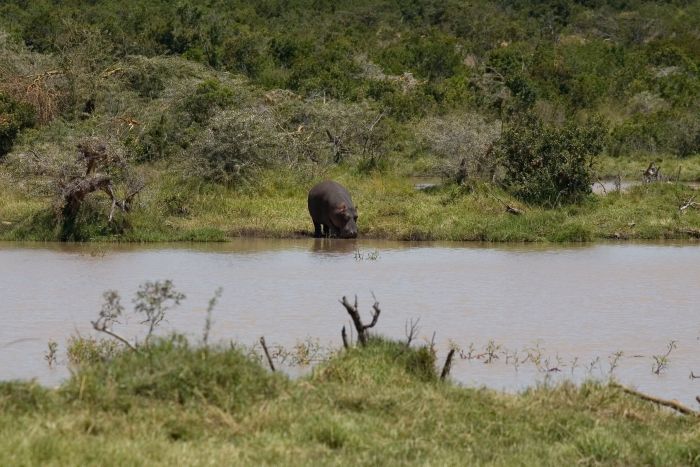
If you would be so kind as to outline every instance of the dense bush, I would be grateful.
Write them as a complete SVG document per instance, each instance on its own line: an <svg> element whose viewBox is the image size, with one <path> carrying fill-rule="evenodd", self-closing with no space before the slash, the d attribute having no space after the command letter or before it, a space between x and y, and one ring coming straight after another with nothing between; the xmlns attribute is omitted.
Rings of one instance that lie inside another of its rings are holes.
<svg viewBox="0 0 700 467"><path fill-rule="evenodd" d="M283 141L278 138L274 117L269 111L244 108L240 110L225 111L212 118L211 124L194 144L191 150L195 169L205 178L221 183L230 184L248 179L261 169L273 166L286 156L295 157L287 152Z"/></svg>
<svg viewBox="0 0 700 467"><path fill-rule="evenodd" d="M32 106L28 104L15 101L4 94L0 93L0 158L6 155L11 149L15 139L21 129L33 126L35 123L35 112Z"/></svg>
<svg viewBox="0 0 700 467"><path fill-rule="evenodd" d="M526 118L508 126L503 132L498 148L505 171L504 182L507 188L515 195L526 201L552 206L579 201L592 190L594 158L602 152L605 139L605 126L601 120L596 119L580 124L571 121L562 127L547 125L533 118Z"/></svg>
<svg viewBox="0 0 700 467"><path fill-rule="evenodd" d="M439 156L441 160L439 166L441 173L449 179L461 184L473 180L493 180L498 164L498 160L492 148L494 143L500 136L500 122L488 122L477 115L469 114L452 114L444 117L425 118L418 126L418 134L427 150L434 154Z"/></svg>

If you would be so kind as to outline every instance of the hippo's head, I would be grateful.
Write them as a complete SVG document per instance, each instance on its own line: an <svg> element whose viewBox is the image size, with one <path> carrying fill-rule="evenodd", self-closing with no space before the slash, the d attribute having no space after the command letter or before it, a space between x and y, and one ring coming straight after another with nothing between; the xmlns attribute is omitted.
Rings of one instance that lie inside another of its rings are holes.
<svg viewBox="0 0 700 467"><path fill-rule="evenodd" d="M351 206L349 207L343 203L331 213L331 220L338 231L341 238L356 238L358 229L356 223L358 216L356 208Z"/></svg>

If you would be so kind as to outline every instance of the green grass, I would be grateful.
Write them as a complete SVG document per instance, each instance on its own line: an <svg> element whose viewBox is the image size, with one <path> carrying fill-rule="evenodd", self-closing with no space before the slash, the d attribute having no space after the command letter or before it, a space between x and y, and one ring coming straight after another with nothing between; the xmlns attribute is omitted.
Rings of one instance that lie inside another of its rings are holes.
<svg viewBox="0 0 700 467"><path fill-rule="evenodd" d="M656 165L660 167L662 176L667 177L675 181L677 179L681 181L700 181L700 155L691 156L684 158L680 158L670 155L664 156L649 156L646 158L640 155L633 157L601 157L598 162L597 169L598 176L602 179L611 179L620 174L623 180L628 180L637 182L641 181L643 172L647 168L649 163L653 161Z"/></svg>
<svg viewBox="0 0 700 467"><path fill-rule="evenodd" d="M326 175L349 187L359 211L360 236L366 238L409 240L439 240L513 242L532 241L540 242L589 241L600 239L663 239L696 237L700 231L700 211L692 209L681 215L677 207L696 193L690 188L672 183L657 183L635 187L628 192L589 197L583 204L552 209L524 205L495 187L485 185L468 188L449 185L423 191L415 191L412 179L388 174L361 176L339 169ZM172 175L158 174L141 196L132 213L111 227L106 221L109 205L106 197L91 203L82 214L80 235L83 240L140 242L161 241L221 241L240 236L273 237L296 237L312 235L312 227L306 205L306 192L317 179L309 179L290 173L264 173L253 187L232 188L190 180L184 181ZM0 240L57 240L59 230L54 226L48 201L30 200L6 188L0 195ZM525 210L521 217L506 213L503 202Z"/></svg>
<svg viewBox="0 0 700 467"><path fill-rule="evenodd" d="M45 389L34 383L0 383L0 465L144 465L278 464L287 465L577 465L697 465L700 461L700 423L697 418L682 417L625 394L611 386L589 383L576 387L568 383L554 388L538 387L516 396L483 389L465 388L437 380L434 357L427 349L407 349L403 344L375 338L367 348L339 352L310 375L294 381L267 371L237 348L192 348L180 337L163 340L142 353L121 353L113 361L88 364L78 369L69 380L57 389Z"/></svg>

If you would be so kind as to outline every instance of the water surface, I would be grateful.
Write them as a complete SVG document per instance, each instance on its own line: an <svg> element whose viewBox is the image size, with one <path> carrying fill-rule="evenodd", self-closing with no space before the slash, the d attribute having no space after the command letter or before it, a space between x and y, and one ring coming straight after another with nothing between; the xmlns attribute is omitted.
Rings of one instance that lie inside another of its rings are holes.
<svg viewBox="0 0 700 467"><path fill-rule="evenodd" d="M533 384L565 378L607 377L613 353L622 351L614 373L619 380L645 391L691 404L700 392L700 380L689 379L691 370L700 375L700 247L696 244L620 243L581 245L495 245L448 243L328 240L277 240L243 239L221 244L91 245L0 243L0 379L34 379L55 385L69 373L65 363L49 370L43 359L48 340L55 340L64 351L66 339L75 334L89 335L101 304L103 290L119 290L128 309L137 286L147 280L171 279L188 298L170 314L163 331L174 330L201 338L207 302L219 286L224 292L214 312L211 340L253 344L263 334L269 343L291 346L311 336L323 345L340 345L340 328L350 322L338 299L358 294L361 310L368 318L374 292L382 308L378 332L402 339L407 321L420 318L419 342L435 339L442 359L450 343L461 347L466 358L470 342L479 358L457 360L453 368L453 378L466 385L518 391ZM653 356L663 354L672 339L678 344L668 357L668 367L658 375L652 374ZM127 335L139 335L139 324L134 319L120 328ZM489 343L500 348L490 365L484 353ZM529 358L516 369L514 353L519 361Z"/></svg>

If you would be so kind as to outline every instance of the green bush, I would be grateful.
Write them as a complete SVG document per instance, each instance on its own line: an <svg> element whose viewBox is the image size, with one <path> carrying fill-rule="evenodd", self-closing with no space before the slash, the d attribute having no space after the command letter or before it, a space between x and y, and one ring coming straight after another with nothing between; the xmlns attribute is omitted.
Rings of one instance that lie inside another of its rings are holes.
<svg viewBox="0 0 700 467"><path fill-rule="evenodd" d="M503 132L498 149L505 171L504 184L514 195L526 201L552 206L579 201L590 192L593 179L593 166L596 156L602 152L605 132L605 127L601 119L593 119L581 125L571 121L561 128L545 124L533 118L525 118L507 127Z"/></svg>
<svg viewBox="0 0 700 467"><path fill-rule="evenodd" d="M235 100L235 94L233 90L215 79L208 79L198 85L192 94L186 98L182 105L183 109L191 118L195 122L200 124L203 123L211 117L216 109L222 109L232 104Z"/></svg>
<svg viewBox="0 0 700 467"><path fill-rule="evenodd" d="M273 396L282 386L284 379L271 374L238 349L220 348L192 347L183 336L175 335L169 338L159 340L138 352L125 350L107 361L99 360L80 366L69 382L64 387L66 395L71 398L87 400L105 406L129 407L134 396L173 402L178 404L197 403L203 401L227 411L239 410L255 401Z"/></svg>
<svg viewBox="0 0 700 467"><path fill-rule="evenodd" d="M0 158L7 154L11 149L15 140L22 129L35 125L35 112L33 107L29 104L18 102L5 95L0 92Z"/></svg>

